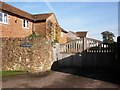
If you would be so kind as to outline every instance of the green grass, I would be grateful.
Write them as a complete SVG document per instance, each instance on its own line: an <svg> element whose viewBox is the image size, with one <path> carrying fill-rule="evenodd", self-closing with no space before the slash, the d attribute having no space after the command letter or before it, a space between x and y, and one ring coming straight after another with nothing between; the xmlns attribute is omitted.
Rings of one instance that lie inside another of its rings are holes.
<svg viewBox="0 0 120 90"><path fill-rule="evenodd" d="M41 78L45 77L51 74L52 74L53 71L49 70L48 71L37 73L32 73L25 71L0 71L0 76L5 77L12 76L21 75L25 74L29 76Z"/></svg>
<svg viewBox="0 0 120 90"><path fill-rule="evenodd" d="M5 76L9 76L16 75L25 74L27 72L25 71L0 71L0 75Z"/></svg>

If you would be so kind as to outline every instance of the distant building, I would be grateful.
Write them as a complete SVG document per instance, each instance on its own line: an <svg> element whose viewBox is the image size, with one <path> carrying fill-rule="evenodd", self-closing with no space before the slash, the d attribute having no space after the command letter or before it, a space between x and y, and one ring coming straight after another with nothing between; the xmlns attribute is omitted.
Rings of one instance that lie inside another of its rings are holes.
<svg viewBox="0 0 120 90"><path fill-rule="evenodd" d="M67 43L68 39L68 32L66 31L62 28L61 29L61 34L59 40L60 43L62 44Z"/></svg>
<svg viewBox="0 0 120 90"><path fill-rule="evenodd" d="M77 32L69 31L68 34L68 41L70 41L82 38L86 37L87 33L87 31L83 31L79 32L81 31Z"/></svg>

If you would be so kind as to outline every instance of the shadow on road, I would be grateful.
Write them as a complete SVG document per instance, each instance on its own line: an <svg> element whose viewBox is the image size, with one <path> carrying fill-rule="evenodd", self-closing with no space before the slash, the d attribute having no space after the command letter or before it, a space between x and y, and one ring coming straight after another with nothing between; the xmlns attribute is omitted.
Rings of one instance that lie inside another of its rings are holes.
<svg viewBox="0 0 120 90"><path fill-rule="evenodd" d="M60 72L67 73L74 75L81 76L94 79L105 81L120 85L120 72L119 72L114 69L100 69L90 68L86 68L72 67L63 67L59 66L58 62L56 62L58 61L54 62L51 68L51 70Z"/></svg>
<svg viewBox="0 0 120 90"><path fill-rule="evenodd" d="M119 48L120 42L120 37L119 39L119 43L107 44L103 43L98 46L92 47L88 49L90 50L85 50L80 53L69 54L70 52L69 53L63 52L60 53L60 56L61 58L54 62L51 68L51 70L57 71L65 73L67 73L80 76L86 77L99 80L105 81L113 83L118 84L120 85L120 69L119 71L120 65L120 46ZM104 47L104 45L107 45L107 47Z"/></svg>

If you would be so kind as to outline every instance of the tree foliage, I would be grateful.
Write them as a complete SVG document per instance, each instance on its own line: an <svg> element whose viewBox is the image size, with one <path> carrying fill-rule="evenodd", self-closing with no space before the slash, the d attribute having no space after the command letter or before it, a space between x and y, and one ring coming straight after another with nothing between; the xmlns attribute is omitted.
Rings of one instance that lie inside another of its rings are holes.
<svg viewBox="0 0 120 90"><path fill-rule="evenodd" d="M108 31L105 31L101 33L103 37L103 42L106 43L114 43L114 39L113 38L115 37L113 33Z"/></svg>

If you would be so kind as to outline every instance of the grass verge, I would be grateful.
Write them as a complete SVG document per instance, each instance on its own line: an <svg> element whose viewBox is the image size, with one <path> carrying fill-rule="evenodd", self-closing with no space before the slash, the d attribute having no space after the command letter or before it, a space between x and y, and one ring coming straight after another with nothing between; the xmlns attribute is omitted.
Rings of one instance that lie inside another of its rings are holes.
<svg viewBox="0 0 120 90"><path fill-rule="evenodd" d="M4 78L4 76L9 76L16 75L25 74L27 72L25 71L0 71L0 76L1 74Z"/></svg>

